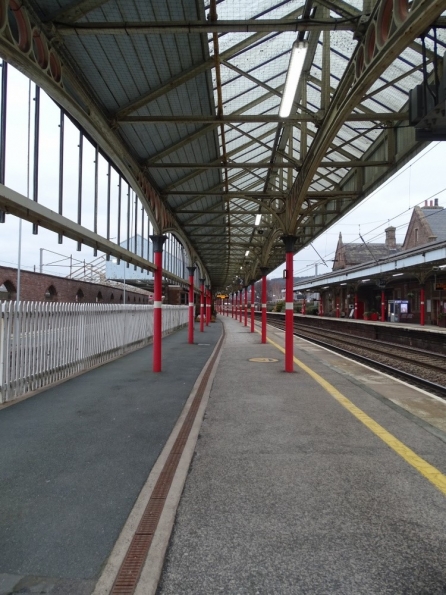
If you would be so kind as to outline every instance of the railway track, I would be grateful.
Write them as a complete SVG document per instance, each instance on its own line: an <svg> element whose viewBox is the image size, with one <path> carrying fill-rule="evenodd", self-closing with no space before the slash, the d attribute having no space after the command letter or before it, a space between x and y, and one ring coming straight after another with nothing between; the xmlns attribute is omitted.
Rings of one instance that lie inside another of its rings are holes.
<svg viewBox="0 0 446 595"><path fill-rule="evenodd" d="M446 399L446 355L431 353L411 347L377 340L367 339L328 329L311 328L294 321L294 334L307 340L322 346L398 378L406 382ZM284 320L268 315L268 324L284 330L285 326Z"/></svg>

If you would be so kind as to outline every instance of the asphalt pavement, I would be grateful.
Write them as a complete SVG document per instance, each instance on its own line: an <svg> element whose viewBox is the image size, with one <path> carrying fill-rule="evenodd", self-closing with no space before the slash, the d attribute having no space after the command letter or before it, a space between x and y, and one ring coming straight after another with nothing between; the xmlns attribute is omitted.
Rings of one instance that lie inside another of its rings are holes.
<svg viewBox="0 0 446 595"><path fill-rule="evenodd" d="M187 328L163 338L163 372L152 374L152 346L139 350L0 411L0 593L50 593L54 595L82 595L90 593L152 467L163 447L203 366L209 357L221 333L221 326L218 322L206 328L204 333L195 332L195 345L187 345Z"/></svg>

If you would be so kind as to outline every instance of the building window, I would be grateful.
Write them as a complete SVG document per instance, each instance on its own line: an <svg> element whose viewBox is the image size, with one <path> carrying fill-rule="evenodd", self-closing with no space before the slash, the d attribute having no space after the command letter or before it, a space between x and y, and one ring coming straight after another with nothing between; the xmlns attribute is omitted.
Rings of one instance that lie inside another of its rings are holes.
<svg viewBox="0 0 446 595"><path fill-rule="evenodd" d="M114 301L114 294L112 293L110 297L110 300L111 302Z"/></svg>
<svg viewBox="0 0 446 595"><path fill-rule="evenodd" d="M415 228L415 243L418 243L419 236L419 232L418 228Z"/></svg>
<svg viewBox="0 0 446 595"><path fill-rule="evenodd" d="M79 289L76 294L75 299L76 302L83 302L84 296L83 290Z"/></svg>
<svg viewBox="0 0 446 595"><path fill-rule="evenodd" d="M52 284L51 286L49 286L44 295L46 301L56 301L57 295L57 293L55 288Z"/></svg>
<svg viewBox="0 0 446 595"><path fill-rule="evenodd" d="M96 298L96 302L98 303L103 301L103 297L101 292L99 291Z"/></svg>
<svg viewBox="0 0 446 595"><path fill-rule="evenodd" d="M10 300L15 300L16 298L16 288L13 283L8 280L9 281L5 281L3 285L6 289L8 293L7 298L5 298L9 301Z"/></svg>

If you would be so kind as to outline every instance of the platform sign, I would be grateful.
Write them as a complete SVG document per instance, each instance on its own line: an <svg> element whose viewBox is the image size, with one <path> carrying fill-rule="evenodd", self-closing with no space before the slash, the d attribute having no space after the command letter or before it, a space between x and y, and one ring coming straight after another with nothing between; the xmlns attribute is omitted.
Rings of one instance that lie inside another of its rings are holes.
<svg viewBox="0 0 446 595"><path fill-rule="evenodd" d="M217 296L216 297L220 299L228 299L229 297L229 295L227 294L217 294Z"/></svg>
<svg viewBox="0 0 446 595"><path fill-rule="evenodd" d="M436 283L435 286L435 290L437 291L446 290L446 283Z"/></svg>

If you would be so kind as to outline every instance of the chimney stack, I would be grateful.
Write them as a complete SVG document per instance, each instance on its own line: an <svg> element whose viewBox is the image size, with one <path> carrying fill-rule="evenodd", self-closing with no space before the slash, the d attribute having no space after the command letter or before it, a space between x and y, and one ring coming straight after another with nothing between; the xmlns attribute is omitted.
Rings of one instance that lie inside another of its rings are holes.
<svg viewBox="0 0 446 595"><path fill-rule="evenodd" d="M433 204L433 202L431 199L430 201L430 205L432 208Z"/></svg>
<svg viewBox="0 0 446 595"><path fill-rule="evenodd" d="M435 198L434 200L434 204L437 208L439 206L438 202L438 198Z"/></svg>
<svg viewBox="0 0 446 595"><path fill-rule="evenodd" d="M394 227L390 227L385 230L386 235L385 244L385 246L390 250L395 250L396 248L396 239L395 234L396 228Z"/></svg>
<svg viewBox="0 0 446 595"><path fill-rule="evenodd" d="M427 207L428 206L428 202L429 201L425 200L425 205L423 206Z"/></svg>

